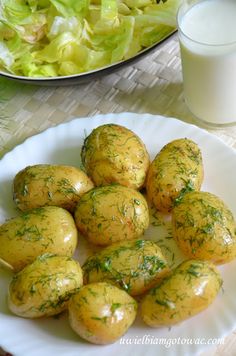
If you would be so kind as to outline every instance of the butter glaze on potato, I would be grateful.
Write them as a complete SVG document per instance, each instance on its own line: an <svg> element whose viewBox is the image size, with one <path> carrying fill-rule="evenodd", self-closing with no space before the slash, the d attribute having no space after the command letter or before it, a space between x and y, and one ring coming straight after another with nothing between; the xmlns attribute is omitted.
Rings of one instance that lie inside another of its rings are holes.
<svg viewBox="0 0 236 356"><path fill-rule="evenodd" d="M193 260L189 260L183 262L174 270L170 276L164 279L160 285L150 290L141 303L141 313L143 321L148 325L152 327L160 327L173 325L183 321L197 314L208 307L215 299L219 291L222 284L222 279L219 272L213 264L205 261Z"/></svg>
<svg viewBox="0 0 236 356"><path fill-rule="evenodd" d="M9 287L8 300L9 309L16 315L27 318L36 318L55 315L61 312L67 308L70 297L82 286L83 282L82 271L80 265L76 261L69 257L65 256L59 256L46 254L38 257L33 263L27 266L13 277Z"/></svg>
<svg viewBox="0 0 236 356"><path fill-rule="evenodd" d="M84 276L84 284L90 283L104 281L115 285L123 289L131 295L137 295L142 294L162 280L170 271L168 264L163 255L161 250L155 242L144 240L134 240L130 241L124 241L113 244L94 255L90 256L86 261L82 267Z"/></svg>
<svg viewBox="0 0 236 356"><path fill-rule="evenodd" d="M37 256L47 253L62 255L72 256L76 248L78 232L72 215L67 211L58 207L45 207L43 208L37 208L9 220L0 226L0 258L5 261L13 267L14 271L18 271L25 267L28 264L32 263Z"/></svg>
<svg viewBox="0 0 236 356"><path fill-rule="evenodd" d="M88 241L96 245L105 246L110 245L115 242L135 239L141 236L148 227L149 225L149 212L147 203L142 194L135 190L127 187L116 184L101 187L97 187L84 194L79 201L75 211L75 221L78 229Z"/></svg>
<svg viewBox="0 0 236 356"><path fill-rule="evenodd" d="M135 189L141 189L144 185L146 176L150 161L148 153L144 144L136 134L127 128L116 124L106 124L95 128L85 140L83 145L81 154L82 162L89 177L91 177L96 186L107 185L107 184L116 183Z"/></svg>
<svg viewBox="0 0 236 356"><path fill-rule="evenodd" d="M200 190L203 179L203 167L201 151L196 143L186 138L185 138L172 141L165 145L157 155L151 164L148 172L146 185L148 201L158 210L165 213L170 212L174 206L176 200L182 197L186 192L194 190Z"/></svg>
<svg viewBox="0 0 236 356"><path fill-rule="evenodd" d="M124 291L110 284L100 282L102 283L92 283L82 287L70 300L68 309L69 311L69 321L72 328L80 337L92 343L99 344L108 344L114 342L124 335L135 319L137 311L137 302L128 294Z"/></svg>
<svg viewBox="0 0 236 356"><path fill-rule="evenodd" d="M13 194L14 200L18 208L23 211L26 211L34 208L46 206L59 206L72 212L80 198L83 194L94 187L92 182L83 171L78 168L71 166L58 165L38 164L40 165L29 166L18 172L13 181Z"/></svg>
<svg viewBox="0 0 236 356"><path fill-rule="evenodd" d="M193 258L212 261L217 264L221 264L226 263L236 258L236 224L232 212L220 198L210 192L191 192L185 195L179 203L173 210L172 223L173 235L179 247L189 258Z"/></svg>

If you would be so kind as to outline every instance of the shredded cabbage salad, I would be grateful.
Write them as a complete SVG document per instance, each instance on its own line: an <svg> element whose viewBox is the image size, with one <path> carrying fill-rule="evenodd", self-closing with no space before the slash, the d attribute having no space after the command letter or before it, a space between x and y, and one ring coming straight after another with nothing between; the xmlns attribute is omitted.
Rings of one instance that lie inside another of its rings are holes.
<svg viewBox="0 0 236 356"><path fill-rule="evenodd" d="M176 12L182 0L52 0L0 0L0 69L13 74L30 77L47 77L64 76L82 73L103 67L132 57L143 49L154 44L173 31L176 26Z"/></svg>

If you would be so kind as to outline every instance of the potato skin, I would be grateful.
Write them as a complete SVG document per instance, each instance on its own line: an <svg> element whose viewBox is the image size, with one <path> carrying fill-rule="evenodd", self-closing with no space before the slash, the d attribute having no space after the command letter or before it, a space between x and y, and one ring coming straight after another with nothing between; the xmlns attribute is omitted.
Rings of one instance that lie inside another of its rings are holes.
<svg viewBox="0 0 236 356"><path fill-rule="evenodd" d="M77 243L77 239L78 233L73 218L69 212L59 207L45 207L43 208L38 208L24 213L20 216L10 219L0 226L0 258L1 258L13 267L14 271L19 271L34 260L36 257L45 253L51 253L61 255L73 256Z"/></svg>
<svg viewBox="0 0 236 356"><path fill-rule="evenodd" d="M142 294L155 285L165 276L170 272L167 262L157 244L151 241L145 240L134 240L130 241L124 241L113 244L94 255L90 256L83 265L84 284L96 282L105 281L123 289L132 296Z"/></svg>
<svg viewBox="0 0 236 356"><path fill-rule="evenodd" d="M9 309L16 315L27 318L36 318L55 315L61 312L67 308L69 298L82 286L83 280L81 267L76 261L69 257L65 256L59 256L47 254L40 256L31 264L27 266L13 277L9 287L8 300Z"/></svg>
<svg viewBox="0 0 236 356"><path fill-rule="evenodd" d="M57 165L39 164L37 165L29 166L18 172L13 181L13 194L14 200L18 208L23 211L26 211L34 208L46 206L59 206L72 212L80 198L83 194L94 187L92 182L83 171L78 168L71 166Z"/></svg>
<svg viewBox="0 0 236 356"><path fill-rule="evenodd" d="M82 196L75 210L75 221L78 229L85 237L91 243L102 246L106 246L118 241L135 239L142 235L149 224L149 213L147 203L144 197L139 192L127 187L115 184L107 186L94 188Z"/></svg>
<svg viewBox="0 0 236 356"><path fill-rule="evenodd" d="M159 286L150 290L141 303L141 314L143 319L146 324L152 327L170 326L183 321L184 320L195 315L208 307L213 302L217 295L222 284L221 276L215 266L211 263L205 261L189 260L180 264L169 277L165 278Z"/></svg>
<svg viewBox="0 0 236 356"><path fill-rule="evenodd" d="M91 177L96 186L107 185L107 184L116 183L135 189L139 189L143 187L150 162L149 155L144 144L138 136L133 132L125 127L114 124L105 124L94 129L90 135L85 139L81 154L82 162L88 175Z"/></svg>
<svg viewBox="0 0 236 356"><path fill-rule="evenodd" d="M72 328L79 336L92 343L99 344L106 344L113 343L123 335L133 323L136 316L137 308L137 302L124 291L114 286L107 283L93 283L82 287L79 292L73 295L69 303L69 321Z"/></svg>
<svg viewBox="0 0 236 356"><path fill-rule="evenodd" d="M176 200L187 192L194 190L199 191L203 180L203 165L201 152L197 144L190 140L185 138L172 141L163 147L151 164L147 176L146 186L148 199L155 208L160 211L166 213L170 212L172 209Z"/></svg>
<svg viewBox="0 0 236 356"><path fill-rule="evenodd" d="M179 247L189 258L193 258L212 261L217 264L221 264L226 263L236 258L236 248L235 221L232 213L222 200L212 193L202 192L191 192L185 195L178 205L173 210L172 223L173 235Z"/></svg>

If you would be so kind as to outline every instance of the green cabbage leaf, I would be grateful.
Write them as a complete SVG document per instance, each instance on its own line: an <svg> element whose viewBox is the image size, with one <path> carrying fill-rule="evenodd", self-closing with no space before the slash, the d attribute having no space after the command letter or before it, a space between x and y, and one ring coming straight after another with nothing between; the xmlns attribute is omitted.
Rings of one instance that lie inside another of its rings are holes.
<svg viewBox="0 0 236 356"><path fill-rule="evenodd" d="M30 77L51 77L64 76L82 73L98 69L129 58L146 48L153 45L175 30L176 26L176 12L182 0L168 0L164 1L148 0L37 0L0 0L0 70L18 75Z"/></svg>

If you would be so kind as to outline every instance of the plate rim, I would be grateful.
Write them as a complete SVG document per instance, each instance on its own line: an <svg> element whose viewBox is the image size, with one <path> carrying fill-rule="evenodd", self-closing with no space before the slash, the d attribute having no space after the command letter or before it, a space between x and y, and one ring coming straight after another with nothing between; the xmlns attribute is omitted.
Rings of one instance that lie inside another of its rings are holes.
<svg viewBox="0 0 236 356"><path fill-rule="evenodd" d="M107 117L111 116L111 118L115 117L128 116L132 118L137 117L141 119L143 117L150 119L160 119L173 120L177 122L185 127L194 127L194 129L208 136L208 135L215 140L222 144L234 153L236 154L236 148L228 145L219 137L211 132L207 131L207 129L200 127L193 123L189 123L184 121L179 118L172 116L168 116L160 114L153 114L146 112L142 113L138 113L130 111L126 111L118 113L113 112L104 114L96 114L91 116L75 117L70 120L66 122L62 122L53 126L47 128L38 133L36 133L27 137L21 142L17 144L8 151L4 153L2 157L0 157L0 162L9 154L10 154L16 149L30 140L43 134L51 130L57 129L60 127L67 126L67 125L77 121L99 119L103 117Z"/></svg>

